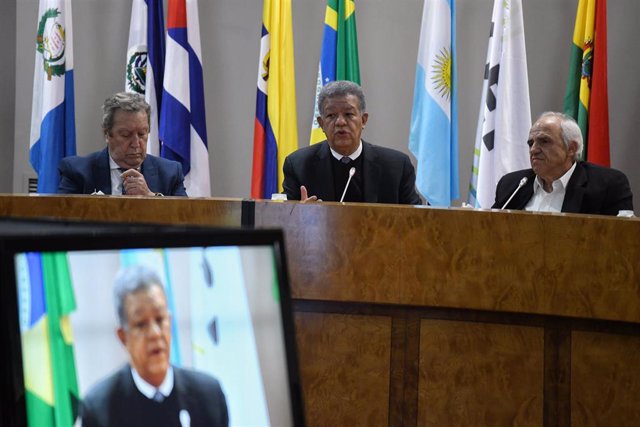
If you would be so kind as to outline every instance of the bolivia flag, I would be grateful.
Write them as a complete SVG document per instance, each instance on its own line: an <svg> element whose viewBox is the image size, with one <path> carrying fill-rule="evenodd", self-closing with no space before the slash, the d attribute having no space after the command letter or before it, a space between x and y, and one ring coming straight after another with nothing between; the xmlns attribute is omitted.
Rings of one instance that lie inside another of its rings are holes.
<svg viewBox="0 0 640 427"><path fill-rule="evenodd" d="M606 0L579 0L574 31L568 82L564 102L564 111L578 122L584 138L584 152L588 161L605 166L610 166L608 109L607 69L607 38L606 15Z"/></svg>

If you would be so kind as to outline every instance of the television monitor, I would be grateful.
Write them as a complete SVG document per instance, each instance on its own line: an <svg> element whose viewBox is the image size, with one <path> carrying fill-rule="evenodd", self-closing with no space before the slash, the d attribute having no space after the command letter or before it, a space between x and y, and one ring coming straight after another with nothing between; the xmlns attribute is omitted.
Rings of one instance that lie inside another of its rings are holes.
<svg viewBox="0 0 640 427"><path fill-rule="evenodd" d="M136 351L130 340L123 343L117 328L122 325L115 309L114 284L117 277L139 270L153 273L161 283L170 318L166 329L170 336L170 364L174 373L174 390L178 390L178 371L197 372L198 376L216 379L225 396L230 426L283 426L304 424L282 232L274 230L240 230L152 226L127 229L108 227L101 232L55 230L51 233L11 233L0 238L3 319L8 328L4 339L10 360L5 364L4 387L15 397L4 401L1 419L8 425L51 425L48 420L57 419L55 425L82 424L82 413L89 414L84 402L89 392L107 379L122 374L129 380L136 375L130 362ZM179 425L198 425L200 412L179 409ZM158 332L153 313L144 336ZM208 397L188 395L189 403ZM131 306L133 300L124 299L126 308ZM130 334L138 326L128 325Z"/></svg>

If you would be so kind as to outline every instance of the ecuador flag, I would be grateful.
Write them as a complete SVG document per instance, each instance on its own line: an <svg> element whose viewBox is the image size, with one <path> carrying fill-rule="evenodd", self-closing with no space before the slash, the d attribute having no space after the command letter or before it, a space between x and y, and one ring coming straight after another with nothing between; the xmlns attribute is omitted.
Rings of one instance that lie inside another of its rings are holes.
<svg viewBox="0 0 640 427"><path fill-rule="evenodd" d="M256 117L254 125L254 143L251 194L251 198L269 198L274 193L282 191L282 169L286 156L298 148L296 103L295 94L295 74L292 21L292 0L264 0L263 21L257 84Z"/></svg>

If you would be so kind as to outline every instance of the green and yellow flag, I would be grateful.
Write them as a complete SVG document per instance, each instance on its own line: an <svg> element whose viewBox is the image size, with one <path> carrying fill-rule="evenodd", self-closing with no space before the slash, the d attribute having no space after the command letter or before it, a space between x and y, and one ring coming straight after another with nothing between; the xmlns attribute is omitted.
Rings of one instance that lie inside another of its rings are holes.
<svg viewBox="0 0 640 427"><path fill-rule="evenodd" d="M573 43L571 52L568 81L564 101L564 112L576 120L580 127L584 138L584 146L583 157L591 162L606 166L610 166L609 141L607 71L607 38L606 15L606 0L579 0L573 37Z"/></svg>
<svg viewBox="0 0 640 427"><path fill-rule="evenodd" d="M73 341L69 316L76 306L67 260L66 253L30 253L18 260L19 290L21 305L21 329L27 416L29 426L73 426L78 412L79 395L73 347Z"/></svg>
<svg viewBox="0 0 640 427"><path fill-rule="evenodd" d="M348 80L360 84L360 79L355 11L355 0L328 0L326 9L324 30L317 82L314 115L311 132L310 145L327 139L316 119L319 114L317 103L318 95L323 86L332 81L341 80Z"/></svg>

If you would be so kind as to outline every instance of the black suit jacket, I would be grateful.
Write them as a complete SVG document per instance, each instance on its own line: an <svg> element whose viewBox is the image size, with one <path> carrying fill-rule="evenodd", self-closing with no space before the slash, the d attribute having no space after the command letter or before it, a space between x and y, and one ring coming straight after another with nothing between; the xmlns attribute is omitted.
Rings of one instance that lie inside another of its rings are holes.
<svg viewBox="0 0 640 427"><path fill-rule="evenodd" d="M108 148L98 151L83 157L79 156L66 157L61 160L58 167L60 174L59 194L91 194L97 191L101 191L105 194L111 194L111 180ZM153 192L169 196L187 196L184 184L184 178L181 163L161 158L147 154L141 168L144 177L149 188Z"/></svg>
<svg viewBox="0 0 640 427"><path fill-rule="evenodd" d="M561 212L609 215L617 215L620 210L633 210L632 194L627 177L620 171L585 162L578 162L571 178L568 182ZM535 174L532 169L526 169L507 174L501 178L497 185L495 202L493 208L501 208L515 190L523 177L527 177L527 183L516 194L506 207L506 209L524 209L527 203L533 195L533 185L535 178Z"/></svg>
<svg viewBox="0 0 640 427"><path fill-rule="evenodd" d="M422 204L421 200L415 189L415 171L408 156L398 151L374 145L363 141L363 148L362 152L363 160L364 202L371 203ZM309 196L314 195L325 201L339 201L341 194L335 194L331 161L332 155L327 141L302 148L287 156L283 167L284 179L283 186L289 200L301 200L300 186L305 185Z"/></svg>
<svg viewBox="0 0 640 427"><path fill-rule="evenodd" d="M146 399L135 386L129 364L125 366L109 377L94 386L87 394L81 404L80 414L83 427L126 427L134 423L134 416L130 407L132 401L141 396ZM205 426L217 427L221 426L228 427L228 411L225 397L218 381L207 374L181 368L173 367L174 375L174 387L171 394L177 393L179 408L189 412L192 427ZM145 414L135 414L136 418Z"/></svg>

